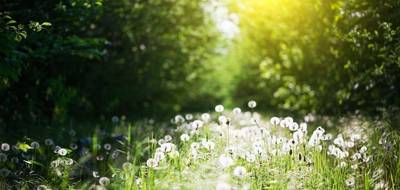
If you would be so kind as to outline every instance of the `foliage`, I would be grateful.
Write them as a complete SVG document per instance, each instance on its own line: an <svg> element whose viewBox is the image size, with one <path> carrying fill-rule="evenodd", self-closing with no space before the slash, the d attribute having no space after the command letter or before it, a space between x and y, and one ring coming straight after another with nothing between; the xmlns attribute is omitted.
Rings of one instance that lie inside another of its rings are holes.
<svg viewBox="0 0 400 190"><path fill-rule="evenodd" d="M393 107L399 106L398 76L399 66L399 24L398 15L399 5L398 1L390 1L383 3L379 1L329 1L311 0L303 1L281 0L279 1L232 1L231 10L239 15L240 21L241 34L235 45L240 53L235 52L237 59L237 63L243 66L238 76L234 99L240 103L251 97L265 104L265 109L276 108L280 110L304 112L318 112L328 114L359 110L375 113Z"/></svg>
<svg viewBox="0 0 400 190"><path fill-rule="evenodd" d="M182 97L190 96L194 99L202 99L208 101L201 93L183 94L199 87L202 79L201 73L210 69L204 63L214 52L213 48L217 37L211 25L211 20L204 15L201 1L151 1L125 0L111 1L91 0L49 1L42 2L6 1L0 10L1 16L0 52L1 56L0 70L1 74L0 95L2 102L0 106L1 123L6 126L6 132L29 123L33 125L46 125L52 122L65 123L73 119L83 119L98 118L105 115L134 113L134 117L161 115L184 108L189 109L201 109L208 104L191 105L189 100L185 104Z"/></svg>

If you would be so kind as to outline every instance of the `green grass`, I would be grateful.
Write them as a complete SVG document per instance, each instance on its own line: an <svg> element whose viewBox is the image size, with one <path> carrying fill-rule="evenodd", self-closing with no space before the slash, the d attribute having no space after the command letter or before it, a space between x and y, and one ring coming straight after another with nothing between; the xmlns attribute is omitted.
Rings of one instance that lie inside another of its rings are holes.
<svg viewBox="0 0 400 190"><path fill-rule="evenodd" d="M211 120L200 122L200 115L190 120L181 120L168 126L149 121L135 122L120 121L111 133L106 133L99 127L88 140L88 144L81 143L75 151L69 145L83 138L69 134L60 144L48 145L39 140L40 147L35 149L31 146L32 139L21 139L17 148L6 151L2 150L2 155L7 155L7 159L0 163L1 172L0 185L1 189L41 189L116 189L131 190L142 189L146 190L159 189L309 189L400 189L399 134L386 123L362 118L348 118L335 123L333 127L327 128L321 137L331 132L333 139L321 140L319 144L313 146L309 145L310 138L318 126L315 121L307 124L307 133L294 145L290 140L294 132L286 128L270 124L269 119L265 119L254 113L233 114L229 112L211 114ZM334 145L348 155L338 159L328 152L338 134L342 134L345 142L354 144L354 146ZM54 152L57 146L68 149L68 154L64 156ZM146 165L147 159L156 159L156 166ZM183 134L188 134L191 140L183 141L179 138ZM229 119L229 126L223 123L226 119L218 119L221 115ZM360 139L350 140L353 134L360 134ZM351 156L359 152L361 159L355 160ZM195 129L187 127L195 124L200 125ZM360 150L364 145L367 149L365 153ZM110 144L112 148L106 149L106 144ZM67 164L70 158L74 164ZM282 119L292 122L290 118ZM17 163L14 158L19 158Z"/></svg>

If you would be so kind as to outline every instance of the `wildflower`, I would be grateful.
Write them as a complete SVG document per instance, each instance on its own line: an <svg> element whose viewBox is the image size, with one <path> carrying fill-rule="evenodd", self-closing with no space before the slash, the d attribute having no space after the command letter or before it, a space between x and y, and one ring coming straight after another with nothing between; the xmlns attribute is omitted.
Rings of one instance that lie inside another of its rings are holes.
<svg viewBox="0 0 400 190"><path fill-rule="evenodd" d="M103 161L104 160L104 156L100 155L97 155L96 158L97 161Z"/></svg>
<svg viewBox="0 0 400 190"><path fill-rule="evenodd" d="M61 155L59 156L64 156L68 154L66 153L68 153L66 149L62 148L60 148L59 150L58 148L57 154Z"/></svg>
<svg viewBox="0 0 400 190"><path fill-rule="evenodd" d="M203 113L201 116L201 117L204 122L208 122L210 119L210 114L206 113Z"/></svg>
<svg viewBox="0 0 400 190"><path fill-rule="evenodd" d="M135 184L139 186L142 184L142 179L140 178L136 178L135 180Z"/></svg>
<svg viewBox="0 0 400 190"><path fill-rule="evenodd" d="M389 189L389 183L384 180L380 180L379 182L375 184L374 189L375 190L385 190Z"/></svg>
<svg viewBox="0 0 400 190"><path fill-rule="evenodd" d="M99 184L103 186L108 186L110 183L110 179L106 177L101 177L99 180Z"/></svg>
<svg viewBox="0 0 400 190"><path fill-rule="evenodd" d="M333 143L341 147L343 147L345 143L343 138L341 134L340 134L334 139Z"/></svg>
<svg viewBox="0 0 400 190"><path fill-rule="evenodd" d="M193 119L193 115L191 114L186 114L185 117L186 121L187 119L188 121Z"/></svg>
<svg viewBox="0 0 400 190"><path fill-rule="evenodd" d="M54 141L51 139L47 138L46 140L45 138L45 145L50 146L54 145Z"/></svg>
<svg viewBox="0 0 400 190"><path fill-rule="evenodd" d="M203 122L199 120L196 120L191 123L192 127L192 129L197 130L203 126Z"/></svg>
<svg viewBox="0 0 400 190"><path fill-rule="evenodd" d="M246 174L247 172L245 167L239 166L235 168L233 172L234 176L241 178L243 178Z"/></svg>
<svg viewBox="0 0 400 190"><path fill-rule="evenodd" d="M93 177L98 178L100 177L99 172L97 171L93 171L92 174Z"/></svg>
<svg viewBox="0 0 400 190"><path fill-rule="evenodd" d="M112 149L112 145L108 143L105 143L107 144L103 144L105 145L103 146L105 150L107 150L108 151Z"/></svg>
<svg viewBox="0 0 400 190"><path fill-rule="evenodd" d="M119 118L117 116L113 116L112 119L111 119L113 123L118 123L119 122Z"/></svg>
<svg viewBox="0 0 400 190"><path fill-rule="evenodd" d="M40 144L38 142L34 141L29 145L34 149L38 149L40 146Z"/></svg>
<svg viewBox="0 0 400 190"><path fill-rule="evenodd" d="M158 166L158 161L155 159L151 158L146 161L146 165L150 168L154 168Z"/></svg>
<svg viewBox="0 0 400 190"><path fill-rule="evenodd" d="M219 162L222 167L222 168L226 168L232 165L233 165L234 162L232 158L228 156L225 156L223 153L219 158Z"/></svg>
<svg viewBox="0 0 400 190"><path fill-rule="evenodd" d="M277 126L275 125L279 125L279 124L281 121L282 120L278 118L280 117L272 117L270 120L271 124Z"/></svg>
<svg viewBox="0 0 400 190"><path fill-rule="evenodd" d="M291 123L289 125L289 130L292 131L297 131L299 129L299 125L295 122Z"/></svg>
<svg viewBox="0 0 400 190"><path fill-rule="evenodd" d="M78 145L74 143L72 143L71 142L70 147L72 150L77 150L78 149Z"/></svg>
<svg viewBox="0 0 400 190"><path fill-rule="evenodd" d="M4 153L0 153L0 162L6 162L7 160L7 155Z"/></svg>
<svg viewBox="0 0 400 190"><path fill-rule="evenodd" d="M10 145L7 143L2 143L1 146L1 150L6 152L7 151L11 150L10 149Z"/></svg>
<svg viewBox="0 0 400 190"><path fill-rule="evenodd" d="M1 168L3 169L0 169L0 176L3 177L8 177L6 176L10 175L11 171L5 168Z"/></svg>
<svg viewBox="0 0 400 190"><path fill-rule="evenodd" d="M165 157L165 156L164 152L156 152L154 156L154 159L158 161L160 161L164 159Z"/></svg>
<svg viewBox="0 0 400 190"><path fill-rule="evenodd" d="M353 177L348 178L345 182L346 186L350 187L354 187L355 183L355 178Z"/></svg>
<svg viewBox="0 0 400 190"><path fill-rule="evenodd" d="M71 166L74 162L74 160L70 158L69 158L65 160L65 164L69 166Z"/></svg>
<svg viewBox="0 0 400 190"><path fill-rule="evenodd" d="M252 100L248 102L248 107L253 109L254 108L256 107L257 103L253 100Z"/></svg>
<svg viewBox="0 0 400 190"><path fill-rule="evenodd" d="M352 158L353 160L357 160L361 159L361 154L360 153L357 153L353 154Z"/></svg>
<svg viewBox="0 0 400 190"><path fill-rule="evenodd" d="M132 164L128 162L124 162L122 165L123 170L127 171L131 169L132 168Z"/></svg>
<svg viewBox="0 0 400 190"><path fill-rule="evenodd" d="M364 153L367 151L367 147L366 146L362 146L359 151L359 153L363 154Z"/></svg>
<svg viewBox="0 0 400 190"><path fill-rule="evenodd" d="M245 157L247 161L251 163L254 162L255 162L256 158L256 156L254 154L250 153L248 153L248 155L247 153Z"/></svg>
<svg viewBox="0 0 400 190"><path fill-rule="evenodd" d="M176 115L174 119L174 120L176 124L181 123L183 123L185 121L184 117L180 115Z"/></svg>
<svg viewBox="0 0 400 190"><path fill-rule="evenodd" d="M167 134L164 138L164 139L166 142L170 142L172 140L172 136L168 135Z"/></svg>
<svg viewBox="0 0 400 190"><path fill-rule="evenodd" d="M162 144L166 143L165 140L166 139L159 139L158 141L158 145L162 145Z"/></svg>
<svg viewBox="0 0 400 190"><path fill-rule="evenodd" d="M226 124L228 120L225 116L220 116L219 115L218 120L221 124Z"/></svg>
<svg viewBox="0 0 400 190"><path fill-rule="evenodd" d="M286 128L289 127L290 123L288 120L281 120L283 121L279 121L281 122L279 123L282 128Z"/></svg>
<svg viewBox="0 0 400 190"><path fill-rule="evenodd" d="M215 107L215 111L219 113L223 112L224 110L224 109L223 105L218 105Z"/></svg>
<svg viewBox="0 0 400 190"><path fill-rule="evenodd" d="M187 134L185 133L180 136L180 140L184 142L188 141L190 138L191 137Z"/></svg>
<svg viewBox="0 0 400 190"><path fill-rule="evenodd" d="M162 147L160 147L163 152L171 152L175 147L175 145L171 143L165 143L160 146Z"/></svg>
<svg viewBox="0 0 400 190"><path fill-rule="evenodd" d="M236 115L239 115L241 113L241 109L237 107L233 109L233 113Z"/></svg>

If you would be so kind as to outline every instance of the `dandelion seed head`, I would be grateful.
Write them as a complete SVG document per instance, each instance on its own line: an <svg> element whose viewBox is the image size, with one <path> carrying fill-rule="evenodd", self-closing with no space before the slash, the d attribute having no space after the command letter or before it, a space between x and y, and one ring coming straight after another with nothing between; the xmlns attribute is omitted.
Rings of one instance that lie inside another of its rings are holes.
<svg viewBox="0 0 400 190"><path fill-rule="evenodd" d="M185 133L181 135L180 138L181 141L185 142L190 140L190 136L187 134Z"/></svg>
<svg viewBox="0 0 400 190"><path fill-rule="evenodd" d="M92 171L92 176L95 178L99 178L100 176L98 171Z"/></svg>
<svg viewBox="0 0 400 190"><path fill-rule="evenodd" d="M11 171L5 168L1 168L3 169L0 169L0 176L6 178L4 177L8 177L11 173Z"/></svg>
<svg viewBox="0 0 400 190"><path fill-rule="evenodd" d="M0 162L6 162L7 160L7 154L4 153L0 153Z"/></svg>
<svg viewBox="0 0 400 190"><path fill-rule="evenodd" d="M57 154L61 156L66 156L68 152L67 150L63 148L59 148L57 151Z"/></svg>
<svg viewBox="0 0 400 190"><path fill-rule="evenodd" d="M270 123L275 126L279 125L280 123L280 118L276 117L272 117L270 120Z"/></svg>
<svg viewBox="0 0 400 190"><path fill-rule="evenodd" d="M1 150L6 152L10 150L10 145L7 143L2 143L1 146Z"/></svg>
<svg viewBox="0 0 400 190"><path fill-rule="evenodd" d="M233 113L236 115L240 115L241 113L241 109L237 107L233 109Z"/></svg>
<svg viewBox="0 0 400 190"><path fill-rule="evenodd" d="M219 113L223 112L224 110L224 106L222 105L218 105L215 107L215 111Z"/></svg>
<svg viewBox="0 0 400 190"><path fill-rule="evenodd" d="M201 116L201 118L204 122L208 122L209 121L211 116L209 115L211 114L205 113L204 112Z"/></svg>
<svg viewBox="0 0 400 190"><path fill-rule="evenodd" d="M355 178L353 177L348 177L350 178L346 179L345 183L347 185L345 186L352 187L355 185Z"/></svg>
<svg viewBox="0 0 400 190"><path fill-rule="evenodd" d="M108 186L110 183L110 179L106 177L101 177L99 180L99 184L103 186Z"/></svg>
<svg viewBox="0 0 400 190"><path fill-rule="evenodd" d="M158 161L155 159L151 158L146 161L146 165L150 168L154 168L158 166Z"/></svg>
<svg viewBox="0 0 400 190"><path fill-rule="evenodd" d="M119 120L118 116L113 116L111 120L113 124L114 123L115 124L119 122Z"/></svg>
<svg viewBox="0 0 400 190"><path fill-rule="evenodd" d="M112 149L112 145L108 143L107 143L103 145L103 148L108 151Z"/></svg>
<svg viewBox="0 0 400 190"><path fill-rule="evenodd" d="M129 162L124 162L122 165L123 170L128 171L132 169L132 164Z"/></svg>
<svg viewBox="0 0 400 190"><path fill-rule="evenodd" d="M50 146L54 145L54 141L51 139L47 138L46 140L45 138L45 145Z"/></svg>
<svg viewBox="0 0 400 190"><path fill-rule="evenodd" d="M191 114L186 114L185 117L185 119L189 121L193 119L193 115Z"/></svg>
<svg viewBox="0 0 400 190"><path fill-rule="evenodd" d="M248 107L253 109L253 107L254 109L257 105L256 101L252 100L248 102Z"/></svg>
<svg viewBox="0 0 400 190"><path fill-rule="evenodd" d="M237 177L242 178L247 174L247 172L246 168L242 166L239 166L235 168L233 172L233 175Z"/></svg>

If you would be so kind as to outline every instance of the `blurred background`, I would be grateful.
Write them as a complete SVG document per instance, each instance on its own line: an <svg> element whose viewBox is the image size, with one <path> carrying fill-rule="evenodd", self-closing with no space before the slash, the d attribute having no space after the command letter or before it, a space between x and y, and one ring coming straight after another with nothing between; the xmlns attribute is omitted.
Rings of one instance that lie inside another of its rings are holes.
<svg viewBox="0 0 400 190"><path fill-rule="evenodd" d="M145 118L153 118L166 121L177 113L206 112L213 109L216 104L222 104L229 108L236 106L244 107L250 99L258 102L257 111L266 113L300 115L311 113L322 115L364 114L372 116L397 115L400 101L400 0L195 0L44 0L40 1L0 0L0 138L25 135L47 126L59 128L75 126L78 122L109 121L112 116L125 116L133 121Z"/></svg>

